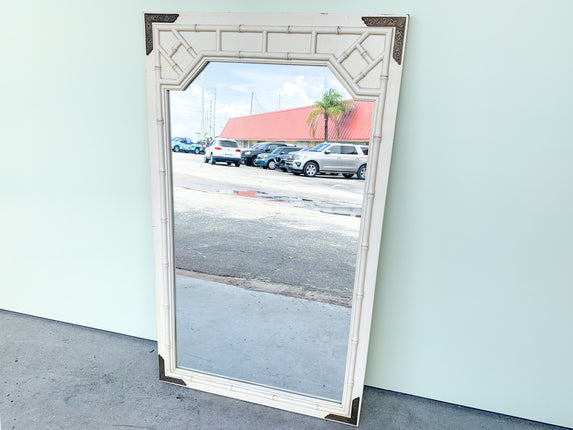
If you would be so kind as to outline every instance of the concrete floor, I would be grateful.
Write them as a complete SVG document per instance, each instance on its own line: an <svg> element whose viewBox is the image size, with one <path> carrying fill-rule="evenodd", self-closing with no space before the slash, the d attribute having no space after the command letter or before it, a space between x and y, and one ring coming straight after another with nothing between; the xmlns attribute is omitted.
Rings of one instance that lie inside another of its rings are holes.
<svg viewBox="0 0 573 430"><path fill-rule="evenodd" d="M271 429L276 430L315 429L342 430L352 427L199 392L158 381L157 354L155 342L0 310L0 429L5 430L47 430L60 429L78 430L155 429L159 430L230 429ZM360 429L441 430L477 429L496 430L545 430L561 428L367 387L364 394Z"/></svg>

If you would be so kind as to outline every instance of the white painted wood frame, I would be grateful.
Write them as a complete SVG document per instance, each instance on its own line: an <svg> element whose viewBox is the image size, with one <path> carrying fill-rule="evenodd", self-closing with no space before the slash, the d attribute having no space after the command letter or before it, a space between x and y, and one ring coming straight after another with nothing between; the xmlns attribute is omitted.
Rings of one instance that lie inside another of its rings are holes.
<svg viewBox="0 0 573 430"><path fill-rule="evenodd" d="M377 16L314 14L263 14L203 13L153 14L145 14L147 53L146 57L153 227L157 302L158 348L161 380L196 389L309 415L357 425L363 390L386 195L402 70L402 63L408 20L407 15ZM367 174L360 231L347 359L343 395L340 403L190 370L177 367L175 324L175 275L173 239L173 197L171 177L169 91L185 89L210 61L327 66L356 100L373 100L374 106Z"/></svg>

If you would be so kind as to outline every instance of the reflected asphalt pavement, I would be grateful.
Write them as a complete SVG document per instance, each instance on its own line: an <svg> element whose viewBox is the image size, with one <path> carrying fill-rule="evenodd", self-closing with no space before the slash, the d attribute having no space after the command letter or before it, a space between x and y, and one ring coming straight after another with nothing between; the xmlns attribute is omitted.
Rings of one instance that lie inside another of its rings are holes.
<svg viewBox="0 0 573 430"><path fill-rule="evenodd" d="M285 173L244 166L237 168L233 166L203 164L202 157L189 154L173 154L174 184L174 226L176 267L185 271L228 277L231 283L273 291L278 289L289 294L315 298L326 301L349 304L353 288L359 225L360 218L323 212L307 205L296 204L302 200L313 202L330 202L345 208L358 206L361 200L364 181L346 180L341 177L307 178ZM244 191L248 191L292 197L289 199L266 199Z"/></svg>
<svg viewBox="0 0 573 430"><path fill-rule="evenodd" d="M298 176L278 170L271 170L243 165L239 168L222 164L212 165L203 163L204 157L200 155L181 153L172 153L174 185L179 186L194 184L216 188L234 190L246 189L264 191L270 194L277 193L316 200L333 200L361 205L365 181L361 181L355 178L345 179L341 176L326 175L313 178L308 178L302 175Z"/></svg>

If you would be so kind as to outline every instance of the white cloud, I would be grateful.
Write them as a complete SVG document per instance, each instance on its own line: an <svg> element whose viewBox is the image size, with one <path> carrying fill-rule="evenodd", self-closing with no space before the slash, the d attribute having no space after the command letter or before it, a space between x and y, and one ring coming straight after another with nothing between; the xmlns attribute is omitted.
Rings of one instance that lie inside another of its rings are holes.
<svg viewBox="0 0 573 430"><path fill-rule="evenodd" d="M286 96L284 100L293 106L289 107L297 107L301 106L302 101L302 106L311 104L315 101L310 98L304 88L307 86L304 81L304 77L299 76L292 82L287 82L283 83L282 88L282 93ZM286 103L284 108L287 108Z"/></svg>

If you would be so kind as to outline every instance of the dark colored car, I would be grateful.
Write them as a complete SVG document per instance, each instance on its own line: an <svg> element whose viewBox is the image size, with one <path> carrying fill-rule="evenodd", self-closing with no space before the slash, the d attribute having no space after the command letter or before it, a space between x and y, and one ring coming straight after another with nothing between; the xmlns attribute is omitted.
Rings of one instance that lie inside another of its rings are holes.
<svg viewBox="0 0 573 430"><path fill-rule="evenodd" d="M299 147L286 146L282 147L278 147L270 153L263 153L258 155L253 161L253 165L274 170L277 166L278 161L282 156L283 160L286 156L286 155L292 152L299 151L303 148Z"/></svg>
<svg viewBox="0 0 573 430"><path fill-rule="evenodd" d="M279 142L264 142L255 145L251 148L244 149L241 153L241 158L243 163L248 166L252 166L254 158L263 153L270 153L278 147L288 146L287 144Z"/></svg>

